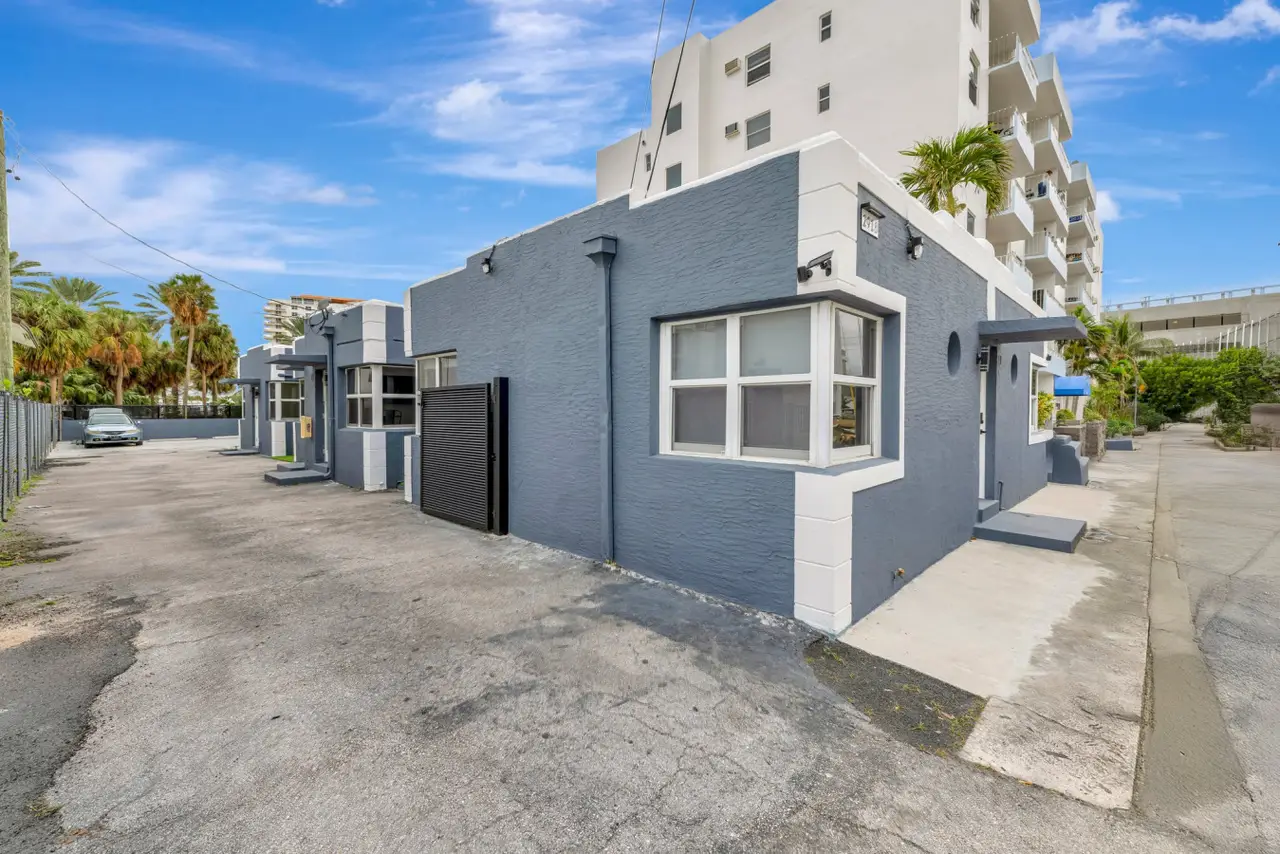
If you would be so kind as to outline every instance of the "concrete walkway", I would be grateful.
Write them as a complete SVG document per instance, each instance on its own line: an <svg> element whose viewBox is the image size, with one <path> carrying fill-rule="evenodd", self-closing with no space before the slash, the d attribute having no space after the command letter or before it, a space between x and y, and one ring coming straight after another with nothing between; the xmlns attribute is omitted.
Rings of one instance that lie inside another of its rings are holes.
<svg viewBox="0 0 1280 854"><path fill-rule="evenodd" d="M1108 811L892 740L817 681L803 657L808 634L604 571L584 561L513 539L496 539L424 518L393 494L364 493L329 484L282 490L262 482L263 460L221 457L200 443L153 443L142 448L69 454L23 501L7 536L42 538L52 547L41 559L0 570L0 625L8 641L0 651L0 851L140 854L184 852L665 851L822 851L954 854L1210 851L1211 843L1126 811Z"/></svg>

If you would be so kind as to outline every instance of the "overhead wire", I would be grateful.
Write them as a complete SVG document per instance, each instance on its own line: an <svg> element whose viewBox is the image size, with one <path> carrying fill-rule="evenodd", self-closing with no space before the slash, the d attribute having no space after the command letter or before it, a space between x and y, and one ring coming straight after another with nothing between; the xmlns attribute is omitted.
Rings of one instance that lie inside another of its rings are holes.
<svg viewBox="0 0 1280 854"><path fill-rule="evenodd" d="M649 88L651 89L656 66L656 61L660 47L662 31L665 15L666 0L662 0L652 59L649 80ZM637 134L637 143L635 153L633 157L633 167L629 185L629 189L634 187L635 177L639 161L641 147L644 140L644 129Z"/></svg>
<svg viewBox="0 0 1280 854"><path fill-rule="evenodd" d="M88 202L73 189L38 156L23 144L15 123L7 114L4 118L15 138L21 151L29 156L65 190L83 206L103 221L129 238L149 249L208 278L268 302L290 305L287 301L266 297L250 289L237 284L194 265L154 245L132 233L112 220ZM148 281L143 277L126 270L123 271ZM113 267L117 265L106 264Z"/></svg>
<svg viewBox="0 0 1280 854"><path fill-rule="evenodd" d="M671 107L688 38L688 35L696 4L696 0L691 0L685 28L674 74L656 145L653 160L653 168L650 172L645 192L646 198L651 187L654 175L659 165L659 156Z"/></svg>

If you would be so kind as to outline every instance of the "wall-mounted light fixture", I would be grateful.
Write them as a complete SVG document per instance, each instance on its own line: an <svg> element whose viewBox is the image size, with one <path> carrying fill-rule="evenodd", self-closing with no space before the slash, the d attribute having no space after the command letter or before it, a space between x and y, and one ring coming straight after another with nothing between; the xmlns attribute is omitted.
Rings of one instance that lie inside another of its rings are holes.
<svg viewBox="0 0 1280 854"><path fill-rule="evenodd" d="M806 265L797 267L797 277L799 282L802 283L809 281L813 275L813 268L820 267L828 277L832 275L833 269L833 252L830 251L812 260Z"/></svg>
<svg viewBox="0 0 1280 854"><path fill-rule="evenodd" d="M487 257L482 260L480 266L481 271L484 275L488 275L492 273L494 267L492 261L494 253L496 249L496 244L491 249Z"/></svg>
<svg viewBox="0 0 1280 854"><path fill-rule="evenodd" d="M920 260L924 253L924 240L922 236L914 234L909 225L907 227L909 238L907 249L908 256L913 260Z"/></svg>

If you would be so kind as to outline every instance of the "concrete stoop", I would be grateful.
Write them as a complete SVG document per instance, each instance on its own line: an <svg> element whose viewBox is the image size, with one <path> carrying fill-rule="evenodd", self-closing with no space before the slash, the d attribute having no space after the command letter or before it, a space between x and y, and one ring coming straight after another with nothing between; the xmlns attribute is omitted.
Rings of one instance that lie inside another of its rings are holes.
<svg viewBox="0 0 1280 854"><path fill-rule="evenodd" d="M264 473L264 478L267 482L282 486L298 485L307 483L322 482L327 479L324 473L311 470L292 470L278 471L268 471Z"/></svg>
<svg viewBox="0 0 1280 854"><path fill-rule="evenodd" d="M276 470L281 472L290 471L301 471L306 469L306 464L301 462L281 462L277 464Z"/></svg>
<svg viewBox="0 0 1280 854"><path fill-rule="evenodd" d="M999 501L996 499L979 499L977 517L977 522L981 523L989 520L1000 512Z"/></svg>
<svg viewBox="0 0 1280 854"><path fill-rule="evenodd" d="M218 454L224 456L255 456L259 454L259 451L255 449L226 449L218 451Z"/></svg>
<svg viewBox="0 0 1280 854"><path fill-rule="evenodd" d="M1069 553L1074 552L1086 529L1086 523L1079 520L1004 511L974 525L974 538Z"/></svg>

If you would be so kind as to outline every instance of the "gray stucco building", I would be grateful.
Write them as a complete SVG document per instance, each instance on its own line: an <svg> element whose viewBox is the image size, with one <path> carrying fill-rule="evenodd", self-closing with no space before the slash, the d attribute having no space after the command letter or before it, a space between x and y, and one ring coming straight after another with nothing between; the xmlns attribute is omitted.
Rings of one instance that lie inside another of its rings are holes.
<svg viewBox="0 0 1280 854"><path fill-rule="evenodd" d="M1032 420L1036 376L1049 368L1030 336L1045 313L1017 286L986 244L929 212L839 137L828 136L645 200L640 188L498 243L459 269L413 286L406 296L407 349L435 375L439 360L448 359L460 384L509 379L509 530L515 535L769 611L795 616L826 631L840 631L972 535L979 499L1002 496L1007 507L1047 482L1049 441ZM1015 344L982 332L988 320L1029 318ZM417 500L419 451L408 436L406 496ZM978 354L988 347L990 368L984 374Z"/></svg>
<svg viewBox="0 0 1280 854"><path fill-rule="evenodd" d="M293 352L290 346L278 344L266 344L251 348L240 356L237 383L241 388L243 405L238 432L240 450L257 450L262 456L273 457L292 455L295 449L296 431L292 425L298 419L295 413L288 420L278 417L279 407L273 405L273 396L281 391L282 385L296 382L295 372L282 365L274 364L268 360Z"/></svg>

